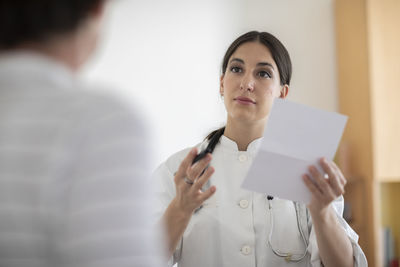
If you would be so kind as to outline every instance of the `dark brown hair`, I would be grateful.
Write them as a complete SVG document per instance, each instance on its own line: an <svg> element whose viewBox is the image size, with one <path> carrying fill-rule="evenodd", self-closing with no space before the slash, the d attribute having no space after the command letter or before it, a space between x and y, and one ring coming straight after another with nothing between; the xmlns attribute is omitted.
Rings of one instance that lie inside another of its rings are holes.
<svg viewBox="0 0 400 267"><path fill-rule="evenodd" d="M222 66L222 74L225 74L229 60L232 55L237 49L241 45L248 42L258 42L262 44L268 48L277 66L279 72L281 85L290 85L290 83L292 72L292 65L290 57L288 52L281 42L277 38L271 34L266 32L250 31L240 36L230 45L225 54L223 59Z"/></svg>
<svg viewBox="0 0 400 267"><path fill-rule="evenodd" d="M32 42L45 40L53 35L70 32L76 29L79 25L90 13L95 8L104 0L14 0L0 0L0 49L8 49L13 48L25 42Z"/></svg>
<svg viewBox="0 0 400 267"><path fill-rule="evenodd" d="M271 34L266 32L250 31L240 36L230 45L225 54L222 63L221 74L224 75L226 71L229 60L232 55L237 49L241 45L248 42L258 42L266 46L269 50L277 66L279 72L280 80L280 85L290 85L290 83L292 72L292 65L291 60L289 54L287 50L284 46L276 37ZM225 126L210 133L206 138L208 140L212 139L217 133L221 133L225 130Z"/></svg>

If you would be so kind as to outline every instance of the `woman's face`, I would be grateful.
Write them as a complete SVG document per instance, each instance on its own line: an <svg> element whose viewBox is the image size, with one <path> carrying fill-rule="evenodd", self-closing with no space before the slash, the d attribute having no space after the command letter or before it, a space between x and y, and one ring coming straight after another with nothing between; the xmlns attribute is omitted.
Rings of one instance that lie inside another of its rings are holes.
<svg viewBox="0 0 400 267"><path fill-rule="evenodd" d="M228 116L228 120L233 120L248 123L256 123L258 122L265 123L275 98L280 97L286 97L289 87L280 85L280 75L277 67L268 48L259 42L248 42L239 46L230 58L225 73L221 78L220 92L224 97L224 101Z"/></svg>

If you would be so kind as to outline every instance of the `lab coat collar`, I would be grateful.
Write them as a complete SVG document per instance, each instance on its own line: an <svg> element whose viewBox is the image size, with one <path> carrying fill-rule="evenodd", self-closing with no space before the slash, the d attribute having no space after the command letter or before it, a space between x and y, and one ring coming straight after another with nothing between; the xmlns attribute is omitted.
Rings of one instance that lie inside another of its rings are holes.
<svg viewBox="0 0 400 267"><path fill-rule="evenodd" d="M230 139L224 135L222 135L220 139L220 143L222 147L228 150L230 150L234 152L239 152L239 150L236 142ZM253 140L248 146L246 152L251 154L255 154L257 152L263 138L263 137ZM243 152L244 152L244 151L240 151Z"/></svg>

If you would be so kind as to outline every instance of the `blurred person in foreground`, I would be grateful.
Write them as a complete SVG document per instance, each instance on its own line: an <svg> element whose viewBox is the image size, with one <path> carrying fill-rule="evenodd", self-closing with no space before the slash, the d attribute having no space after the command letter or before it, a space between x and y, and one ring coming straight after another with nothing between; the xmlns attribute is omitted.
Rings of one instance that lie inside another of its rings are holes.
<svg viewBox="0 0 400 267"><path fill-rule="evenodd" d="M136 110L105 94L86 90L86 86L74 76L87 60L96 46L106 1L100 0L48 0L36 1L0 0L0 267L93 266L156 266L159 262L159 250L155 244L156 235L150 219L154 203L148 183L149 169L149 149L146 128Z"/></svg>

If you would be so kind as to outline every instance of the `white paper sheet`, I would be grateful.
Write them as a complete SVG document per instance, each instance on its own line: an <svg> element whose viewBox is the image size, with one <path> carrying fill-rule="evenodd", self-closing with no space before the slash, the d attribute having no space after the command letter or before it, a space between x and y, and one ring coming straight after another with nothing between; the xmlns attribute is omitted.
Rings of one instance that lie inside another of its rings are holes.
<svg viewBox="0 0 400 267"><path fill-rule="evenodd" d="M309 165L315 165L319 166L318 162L321 157L325 157L329 160L332 160L335 154L345 126L348 117L334 112L329 112L310 107L285 100L277 99L272 107L266 127L263 140L261 144L257 155L252 164L242 185L243 188L254 191L268 194L279 198L297 201L305 203L309 203L311 194L305 185L301 177L304 173L308 173L307 169Z"/></svg>

